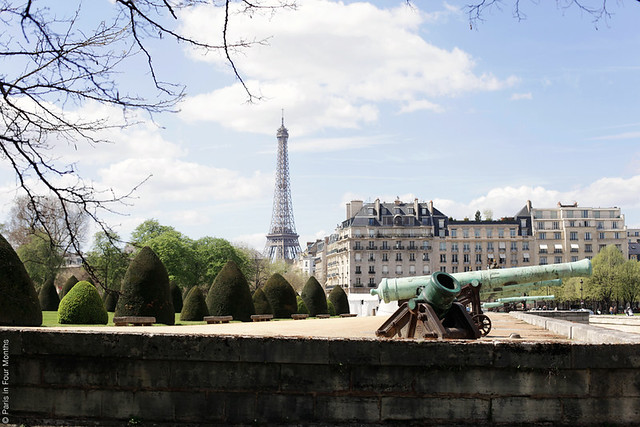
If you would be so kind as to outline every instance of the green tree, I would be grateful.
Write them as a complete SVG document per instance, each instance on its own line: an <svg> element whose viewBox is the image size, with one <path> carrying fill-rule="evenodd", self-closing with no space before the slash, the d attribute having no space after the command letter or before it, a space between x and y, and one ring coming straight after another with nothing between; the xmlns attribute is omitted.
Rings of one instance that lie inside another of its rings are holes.
<svg viewBox="0 0 640 427"><path fill-rule="evenodd" d="M640 296L640 262L633 260L626 260L623 264L618 267L619 273L619 278L617 294L618 298L632 305Z"/></svg>
<svg viewBox="0 0 640 427"><path fill-rule="evenodd" d="M262 288L258 288L254 293L252 299L254 306L256 314L273 314L273 310L272 310L268 300Z"/></svg>
<svg viewBox="0 0 640 427"><path fill-rule="evenodd" d="M41 288L38 296L42 311L57 311L59 306L60 301L54 282L54 278L48 278L45 282Z"/></svg>
<svg viewBox="0 0 640 427"><path fill-rule="evenodd" d="M161 225L156 219L149 219L137 226L131 234L131 242L138 246L145 246L149 240L168 232L177 232L173 227Z"/></svg>
<svg viewBox="0 0 640 427"><path fill-rule="evenodd" d="M620 250L614 245L609 245L603 249L592 259L593 275L585 281L588 285L588 297L593 299L602 300L606 305L610 305L616 295L617 290L620 288L619 272L619 268L625 261L624 256Z"/></svg>
<svg viewBox="0 0 640 427"><path fill-rule="evenodd" d="M330 293L328 298L332 303L335 309L336 315L344 314L348 314L350 311L348 300L348 298L341 286L334 286Z"/></svg>
<svg viewBox="0 0 640 427"><path fill-rule="evenodd" d="M291 315L296 313L298 308L296 292L286 279L281 275L277 273L269 278L262 289L269 303L275 318L291 318Z"/></svg>
<svg viewBox="0 0 640 427"><path fill-rule="evenodd" d="M475 213L474 217L474 221L478 222L481 221L481 213L478 209Z"/></svg>
<svg viewBox="0 0 640 427"><path fill-rule="evenodd" d="M315 277L311 276L303 288L300 296L304 302L309 312L310 316L314 317L318 314L327 314L328 312L326 301L326 296L324 290Z"/></svg>
<svg viewBox="0 0 640 427"><path fill-rule="evenodd" d="M197 286L193 286L190 290L185 299L184 304L180 313L180 321L202 321L205 316L208 316L208 309L202 289Z"/></svg>
<svg viewBox="0 0 640 427"><path fill-rule="evenodd" d="M129 263L129 256L116 244L120 240L118 235L114 233L107 234L103 231L95 233L92 249L87 255L87 260L90 265L96 277L105 289L110 289L119 290L123 278Z"/></svg>
<svg viewBox="0 0 640 427"><path fill-rule="evenodd" d="M249 270L250 260L246 253L239 249L237 249L227 240L221 238L207 237L196 240L194 243L194 247L197 260L197 283L204 284L212 283L218 274L229 260L233 261L246 277L252 272Z"/></svg>
<svg viewBox="0 0 640 427"><path fill-rule="evenodd" d="M47 278L56 276L60 269L64 260L63 255L47 234L41 232L37 232L26 237L26 243L18 247L17 253L28 273L38 289L44 283Z"/></svg>

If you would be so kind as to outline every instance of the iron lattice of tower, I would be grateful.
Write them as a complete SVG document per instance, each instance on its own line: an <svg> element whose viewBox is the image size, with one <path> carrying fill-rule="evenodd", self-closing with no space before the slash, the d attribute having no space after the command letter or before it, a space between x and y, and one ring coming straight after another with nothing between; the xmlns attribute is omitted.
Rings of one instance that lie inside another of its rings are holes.
<svg viewBox="0 0 640 427"><path fill-rule="evenodd" d="M278 146L277 167L271 224L269 233L267 235L267 242L265 248L265 256L272 260L294 260L301 250L295 228L290 187L288 156L287 146L288 140L288 132L284 125L284 119L283 117L281 126L277 131Z"/></svg>

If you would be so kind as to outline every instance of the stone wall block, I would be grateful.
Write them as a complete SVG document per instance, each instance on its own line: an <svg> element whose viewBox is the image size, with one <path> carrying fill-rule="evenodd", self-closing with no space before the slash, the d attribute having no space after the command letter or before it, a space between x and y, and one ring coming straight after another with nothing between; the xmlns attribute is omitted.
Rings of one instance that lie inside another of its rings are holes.
<svg viewBox="0 0 640 427"><path fill-rule="evenodd" d="M294 363L325 364L329 364L329 346L330 340L326 339L265 339L261 341L260 347L264 355L263 362L278 363Z"/></svg>
<svg viewBox="0 0 640 427"><path fill-rule="evenodd" d="M317 416L326 422L347 423L376 423L380 421L380 403L378 397L344 396L329 396L321 395L316 397L316 412Z"/></svg>
<svg viewBox="0 0 640 427"><path fill-rule="evenodd" d="M490 407L489 399L473 398L448 398L426 397L417 398L399 397L383 397L381 404L381 421L386 422L392 422L407 421L413 423L424 423L424 425L431 425L440 423L447 424L453 424L457 422L483 424L488 420Z"/></svg>
<svg viewBox="0 0 640 427"><path fill-rule="evenodd" d="M495 345L495 351L494 366L498 368L509 367L521 369L567 369L571 368L571 346L561 343L525 343L499 343Z"/></svg>
<svg viewBox="0 0 640 427"><path fill-rule="evenodd" d="M275 364L241 363L233 362L228 363L218 362L190 362L176 361L171 365L170 382L171 388L184 389L203 389L213 391L231 390L246 391L258 391L279 390L280 366Z"/></svg>
<svg viewBox="0 0 640 427"><path fill-rule="evenodd" d="M507 397L493 398L491 402L491 418L493 422L514 424L523 423L541 423L546 422L550 423L562 419L563 412L563 408L560 400L555 398L536 398L530 397Z"/></svg>
<svg viewBox="0 0 640 427"><path fill-rule="evenodd" d="M280 368L280 382L281 390L290 392L294 391L306 393L320 393L346 391L350 389L350 375L351 369L343 365L319 365L283 364Z"/></svg>
<svg viewBox="0 0 640 427"><path fill-rule="evenodd" d="M257 400L256 422L270 424L282 424L286 425L299 423L306 424L318 420L314 413L314 397L310 394L266 394L264 395L258 395ZM322 418L322 414L320 414L320 421Z"/></svg>

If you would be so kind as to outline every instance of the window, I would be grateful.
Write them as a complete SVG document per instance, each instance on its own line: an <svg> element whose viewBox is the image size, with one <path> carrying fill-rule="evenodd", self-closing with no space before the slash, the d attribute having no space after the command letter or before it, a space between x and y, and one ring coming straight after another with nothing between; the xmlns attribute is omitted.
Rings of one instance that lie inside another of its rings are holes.
<svg viewBox="0 0 640 427"><path fill-rule="evenodd" d="M355 269L355 274L361 274L361 268L360 266L356 266Z"/></svg>
<svg viewBox="0 0 640 427"><path fill-rule="evenodd" d="M557 244L555 245L554 246L554 253L561 253L563 252L563 248L561 244Z"/></svg>
<svg viewBox="0 0 640 427"><path fill-rule="evenodd" d="M382 244L382 248L383 250L387 250L389 249L388 247L388 243L387 241L383 241Z"/></svg>
<svg viewBox="0 0 640 427"><path fill-rule="evenodd" d="M446 261L446 254L440 254L440 261L441 263L445 263Z"/></svg>
<svg viewBox="0 0 640 427"><path fill-rule="evenodd" d="M513 241L515 242L511 242L511 251L517 251L517 242Z"/></svg>
<svg viewBox="0 0 640 427"><path fill-rule="evenodd" d="M560 232L554 232L554 240L561 240L562 238L562 233Z"/></svg>
<svg viewBox="0 0 640 427"><path fill-rule="evenodd" d="M451 246L451 251L454 252L458 252L458 243L452 243Z"/></svg>
<svg viewBox="0 0 640 427"><path fill-rule="evenodd" d="M468 243L463 243L463 251L465 252L469 252L470 250L470 244Z"/></svg>
<svg viewBox="0 0 640 427"><path fill-rule="evenodd" d="M492 238L493 230L491 229L486 229L486 234L487 238Z"/></svg>
<svg viewBox="0 0 640 427"><path fill-rule="evenodd" d="M463 238L469 238L469 230L467 229L463 229Z"/></svg>
<svg viewBox="0 0 640 427"><path fill-rule="evenodd" d="M388 261L388 255L387 253L383 253L382 256L382 261Z"/></svg>
<svg viewBox="0 0 640 427"><path fill-rule="evenodd" d="M422 260L425 261L429 261L429 258L428 253L423 253Z"/></svg>
<svg viewBox="0 0 640 427"><path fill-rule="evenodd" d="M594 211L594 218L600 218L601 216L601 212L599 211Z"/></svg>
<svg viewBox="0 0 640 427"><path fill-rule="evenodd" d="M571 231L570 234L570 240L573 241L577 241L578 239L578 233L574 231Z"/></svg>
<svg viewBox="0 0 640 427"><path fill-rule="evenodd" d="M540 263L538 264L543 265L547 265L547 257L540 257Z"/></svg>
<svg viewBox="0 0 640 427"><path fill-rule="evenodd" d="M375 219L373 218L368 218L368 225L370 226L374 226L375 224Z"/></svg>
<svg viewBox="0 0 640 427"><path fill-rule="evenodd" d="M479 229L475 229L474 232L474 236L475 238L479 238L481 237L480 235L480 231Z"/></svg>
<svg viewBox="0 0 640 427"><path fill-rule="evenodd" d="M394 207L394 214L396 214L397 215L402 213L401 209L396 207L395 209Z"/></svg>
<svg viewBox="0 0 640 427"><path fill-rule="evenodd" d="M500 238L504 238L504 230L503 228L499 228L498 231L498 237Z"/></svg>
<svg viewBox="0 0 640 427"><path fill-rule="evenodd" d="M457 263L458 261L458 254L454 254L456 253L452 254L451 261L453 263Z"/></svg>
<svg viewBox="0 0 640 427"><path fill-rule="evenodd" d="M555 256L554 259L554 263L557 264L562 263L562 257L560 256Z"/></svg>
<svg viewBox="0 0 640 427"><path fill-rule="evenodd" d="M383 265L382 268L382 273L383 275L387 275L388 273L388 267L387 265Z"/></svg>
<svg viewBox="0 0 640 427"><path fill-rule="evenodd" d="M361 250L362 248L361 243L360 241L356 241L355 244L355 250Z"/></svg>
<svg viewBox="0 0 640 427"><path fill-rule="evenodd" d="M409 244L409 250L414 250L416 248L415 245L415 241L410 241Z"/></svg>
<svg viewBox="0 0 640 427"><path fill-rule="evenodd" d="M522 245L522 250L524 251L528 251L529 249L529 242L523 242Z"/></svg>
<svg viewBox="0 0 640 427"><path fill-rule="evenodd" d="M375 279L376 278L370 277L369 280L368 286L370 287L374 287L376 286Z"/></svg>
<svg viewBox="0 0 640 427"><path fill-rule="evenodd" d="M476 254L475 261L477 263L482 263L482 254Z"/></svg>
<svg viewBox="0 0 640 427"><path fill-rule="evenodd" d="M440 242L440 251L446 251L446 243L444 242Z"/></svg>
<svg viewBox="0 0 640 427"><path fill-rule="evenodd" d="M574 227L576 226L575 221L571 220L570 222L569 220L569 227Z"/></svg>
<svg viewBox="0 0 640 427"><path fill-rule="evenodd" d="M457 229L450 229L450 237L455 238L457 237Z"/></svg>
<svg viewBox="0 0 640 427"><path fill-rule="evenodd" d="M446 272L446 266L441 266L440 269L440 271L445 272Z"/></svg>
<svg viewBox="0 0 640 427"><path fill-rule="evenodd" d="M402 273L402 267L401 265L397 265L396 268L396 273L397 275L401 275Z"/></svg>
<svg viewBox="0 0 640 427"><path fill-rule="evenodd" d="M599 229L604 229L604 221L597 221L596 224L596 228Z"/></svg>
<svg viewBox="0 0 640 427"><path fill-rule="evenodd" d="M592 244L585 244L585 252L586 252L590 253L593 252L592 248Z"/></svg>
<svg viewBox="0 0 640 427"><path fill-rule="evenodd" d="M568 210L567 212L566 210L566 217L569 218L573 218L574 216L574 212L572 210Z"/></svg>
<svg viewBox="0 0 640 427"><path fill-rule="evenodd" d="M579 248L579 245L577 244L571 244L571 248L570 251L573 252L578 252Z"/></svg>
<svg viewBox="0 0 640 427"><path fill-rule="evenodd" d="M548 246L546 244L543 244L539 245L539 253L544 254L546 254L548 251Z"/></svg>
<svg viewBox="0 0 640 427"><path fill-rule="evenodd" d="M543 230L545 228L544 226L544 222L540 221L538 222L537 223L537 227L539 230Z"/></svg>
<svg viewBox="0 0 640 427"><path fill-rule="evenodd" d="M368 270L369 274L375 274L375 269L373 265L371 265Z"/></svg>
<svg viewBox="0 0 640 427"><path fill-rule="evenodd" d="M430 269L428 265L424 265L423 268L423 274L427 275L428 274L430 273Z"/></svg>
<svg viewBox="0 0 640 427"><path fill-rule="evenodd" d="M586 218L590 217L588 215L589 211L587 210L583 210L582 213L582 218Z"/></svg>
<svg viewBox="0 0 640 427"><path fill-rule="evenodd" d="M429 250L430 248L429 242L428 241L424 241L423 240L421 249L424 250Z"/></svg>
<svg viewBox="0 0 640 427"><path fill-rule="evenodd" d="M469 264L470 262L470 255L465 253L464 255L463 253L463 261L465 264Z"/></svg>
<svg viewBox="0 0 640 427"><path fill-rule="evenodd" d="M576 256L571 256L571 262L576 262L578 261L578 257Z"/></svg>
<svg viewBox="0 0 640 427"><path fill-rule="evenodd" d="M370 207L366 209L368 210L367 211L368 215L375 215L375 211L374 208Z"/></svg>
<svg viewBox="0 0 640 427"><path fill-rule="evenodd" d="M369 236L370 238L374 238L376 234L375 230L371 229L369 231Z"/></svg>
<svg viewBox="0 0 640 427"><path fill-rule="evenodd" d="M493 246L493 242L488 242L487 245L487 251L492 251L494 250Z"/></svg>
<svg viewBox="0 0 640 427"><path fill-rule="evenodd" d="M356 279L355 285L356 283L356 286L361 286L361 279L362 278L358 277Z"/></svg>
<svg viewBox="0 0 640 427"><path fill-rule="evenodd" d="M374 241L369 241L368 244L368 248L371 249L376 249L376 247L374 245Z"/></svg>
<svg viewBox="0 0 640 427"><path fill-rule="evenodd" d="M482 250L482 244L478 242L475 245L475 251L477 252L481 252Z"/></svg>
<svg viewBox="0 0 640 427"><path fill-rule="evenodd" d="M402 253L396 253L396 261L402 261Z"/></svg>
<svg viewBox="0 0 640 427"><path fill-rule="evenodd" d="M619 239L620 237L620 233L618 232L614 232L614 239Z"/></svg>
<svg viewBox="0 0 640 427"><path fill-rule="evenodd" d="M605 239L605 234L604 232L600 232L598 233L599 237L597 238L601 239Z"/></svg>
<svg viewBox="0 0 640 427"><path fill-rule="evenodd" d="M515 228L511 228L510 231L510 237L515 237L517 236L517 232Z"/></svg>
<svg viewBox="0 0 640 427"><path fill-rule="evenodd" d="M559 225L559 221L553 221L552 224L552 229L556 230L560 228Z"/></svg>
<svg viewBox="0 0 640 427"><path fill-rule="evenodd" d="M402 242L400 241L396 241L396 243L394 247L395 249L400 250L405 248L402 246Z"/></svg>
<svg viewBox="0 0 640 427"><path fill-rule="evenodd" d="M589 232L585 232L585 236L584 240L592 240L591 233Z"/></svg>
<svg viewBox="0 0 640 427"><path fill-rule="evenodd" d="M530 258L529 253L523 253L523 262L529 262L530 260Z"/></svg>
<svg viewBox="0 0 640 427"><path fill-rule="evenodd" d="M369 253L369 255L368 260L371 261L375 261L375 257L373 252L371 253Z"/></svg>
<svg viewBox="0 0 640 427"><path fill-rule="evenodd" d="M498 243L499 247L499 250L503 251L506 250L506 243L504 242L500 242Z"/></svg>
<svg viewBox="0 0 640 427"><path fill-rule="evenodd" d="M415 253L410 253L409 256L409 261L415 261Z"/></svg>
<svg viewBox="0 0 640 427"><path fill-rule="evenodd" d="M617 229L618 227L618 223L617 221L613 221L612 224L612 229Z"/></svg>
<svg viewBox="0 0 640 427"><path fill-rule="evenodd" d="M546 232L540 232L539 235L539 239L544 240L546 240Z"/></svg>
<svg viewBox="0 0 640 427"><path fill-rule="evenodd" d="M525 219L521 219L520 222L520 227L522 228L526 228L527 226L527 220Z"/></svg>
<svg viewBox="0 0 640 427"><path fill-rule="evenodd" d="M412 215L416 214L415 213L415 211L413 207L409 207L411 208L408 208L408 213Z"/></svg>
<svg viewBox="0 0 640 427"><path fill-rule="evenodd" d="M409 274L411 275L415 275L416 273L415 265L410 265L409 268Z"/></svg>

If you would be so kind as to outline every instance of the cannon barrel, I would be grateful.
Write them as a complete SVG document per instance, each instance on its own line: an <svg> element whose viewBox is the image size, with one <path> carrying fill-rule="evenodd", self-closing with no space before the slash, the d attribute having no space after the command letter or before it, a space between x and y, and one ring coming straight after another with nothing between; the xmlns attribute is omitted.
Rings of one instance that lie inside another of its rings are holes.
<svg viewBox="0 0 640 427"><path fill-rule="evenodd" d="M573 277L590 276L592 272L591 262L587 259L575 262L503 269L495 269L465 272L449 274L441 272L428 276L422 276L403 278L386 278L381 281L377 288L370 290L371 295L376 295L387 303L391 301L416 299L427 302L433 306L433 302L429 299L432 292L438 295L449 295L442 287L459 293L462 286L469 284L473 286L483 285L493 287Z"/></svg>

